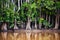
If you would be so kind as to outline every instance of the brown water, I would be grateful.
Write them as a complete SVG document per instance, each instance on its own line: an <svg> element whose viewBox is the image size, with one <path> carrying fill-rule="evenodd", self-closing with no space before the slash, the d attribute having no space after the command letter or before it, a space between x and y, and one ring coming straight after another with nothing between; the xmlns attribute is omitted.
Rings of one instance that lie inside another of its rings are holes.
<svg viewBox="0 0 60 40"><path fill-rule="evenodd" d="M35 33L33 32L31 33L32 32L27 32L15 33L11 33L3 32L5 33L1 32L0 35L0 40L60 40L60 33L51 33L45 32L41 33L43 32L39 33Z"/></svg>

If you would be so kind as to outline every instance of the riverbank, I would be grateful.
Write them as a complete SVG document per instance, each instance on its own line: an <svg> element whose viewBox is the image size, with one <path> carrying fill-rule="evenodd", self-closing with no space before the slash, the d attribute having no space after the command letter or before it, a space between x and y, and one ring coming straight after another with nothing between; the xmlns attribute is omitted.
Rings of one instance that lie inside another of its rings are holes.
<svg viewBox="0 0 60 40"><path fill-rule="evenodd" d="M54 29L51 30L50 28L48 31L48 29L36 30L38 29L32 30L25 30L22 29L18 30L6 30L8 31L4 30L1 30L0 32L36 32L34 33L38 32L36 33L41 32L59 32L60 34L60 30L56 29L58 30Z"/></svg>

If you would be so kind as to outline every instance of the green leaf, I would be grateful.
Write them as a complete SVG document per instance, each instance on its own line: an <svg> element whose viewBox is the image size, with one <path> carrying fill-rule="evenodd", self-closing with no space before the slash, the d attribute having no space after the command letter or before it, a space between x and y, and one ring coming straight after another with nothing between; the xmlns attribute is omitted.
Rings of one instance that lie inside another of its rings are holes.
<svg viewBox="0 0 60 40"><path fill-rule="evenodd" d="M56 7L59 8L60 8L60 2L56 2Z"/></svg>

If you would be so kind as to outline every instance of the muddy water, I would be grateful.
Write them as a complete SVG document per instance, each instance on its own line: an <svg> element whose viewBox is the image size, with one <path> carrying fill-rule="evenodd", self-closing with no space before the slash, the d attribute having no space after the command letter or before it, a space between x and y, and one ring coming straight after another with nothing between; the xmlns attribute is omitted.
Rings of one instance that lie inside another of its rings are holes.
<svg viewBox="0 0 60 40"><path fill-rule="evenodd" d="M31 32L33 33L29 32L23 32L19 33L21 32L17 33L11 33L3 32L5 33L1 32L0 35L0 40L60 40L60 33L56 32L58 33L51 33L45 32L41 33L43 32L39 33L37 33Z"/></svg>

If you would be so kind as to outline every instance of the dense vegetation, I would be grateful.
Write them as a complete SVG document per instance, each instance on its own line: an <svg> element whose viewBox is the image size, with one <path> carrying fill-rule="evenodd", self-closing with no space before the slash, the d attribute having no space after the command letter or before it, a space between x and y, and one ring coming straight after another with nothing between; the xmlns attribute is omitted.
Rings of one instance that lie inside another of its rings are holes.
<svg viewBox="0 0 60 40"><path fill-rule="evenodd" d="M14 29L18 29L18 28L26 28L26 29L37 29L38 28L38 29L42 29L42 26L43 28L48 29L48 28L53 28L54 25L55 25L54 29L58 29L59 23L58 23L59 22L59 13L57 12L58 9L60 9L60 2L57 2L52 0L30 0L30 1L26 1L27 2L23 1L23 3L20 4L21 1L18 0L15 0L15 1L14 0L2 0L0 1L0 24L6 24L8 26L7 28L9 29L14 27ZM54 20L54 18L56 19ZM17 26L19 27L17 28ZM53 18L51 19L51 18ZM52 17L51 16L52 16ZM56 18L55 18L56 17ZM2 28L2 27L1 28Z"/></svg>

